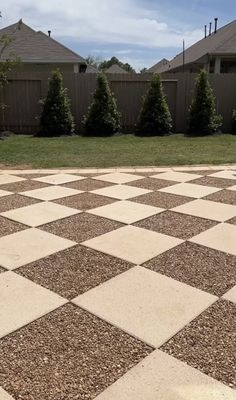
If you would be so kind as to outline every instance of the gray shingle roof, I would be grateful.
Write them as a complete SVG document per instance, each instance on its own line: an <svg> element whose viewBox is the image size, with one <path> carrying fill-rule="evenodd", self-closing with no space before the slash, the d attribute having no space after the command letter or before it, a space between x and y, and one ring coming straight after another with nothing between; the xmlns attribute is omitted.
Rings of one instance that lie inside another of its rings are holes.
<svg viewBox="0 0 236 400"><path fill-rule="evenodd" d="M21 62L30 63L79 63L86 64L86 61L79 55L66 47L51 37L50 37L42 32L37 32L25 24L24 23L20 24L20 29L18 23L7 27L0 30L0 36L7 35L14 39L4 52L2 59L9 57L9 54L12 53L21 59Z"/></svg>
<svg viewBox="0 0 236 400"><path fill-rule="evenodd" d="M113 65L106 70L105 73L123 74L127 74L128 72L117 64L115 64Z"/></svg>
<svg viewBox="0 0 236 400"><path fill-rule="evenodd" d="M165 68L167 64L168 65L169 62L170 61L165 58L164 58L161 60L149 69L146 71L149 73L157 73L162 72L163 68Z"/></svg>
<svg viewBox="0 0 236 400"><path fill-rule="evenodd" d="M234 54L236 55L236 19L230 23L219 29L216 33L212 33L212 35L202 39L190 47L185 51L185 64L193 63L199 60L205 56L209 54L210 55L219 54L223 55ZM180 67L183 63L183 53L181 52L164 67L161 72L166 72L173 69Z"/></svg>

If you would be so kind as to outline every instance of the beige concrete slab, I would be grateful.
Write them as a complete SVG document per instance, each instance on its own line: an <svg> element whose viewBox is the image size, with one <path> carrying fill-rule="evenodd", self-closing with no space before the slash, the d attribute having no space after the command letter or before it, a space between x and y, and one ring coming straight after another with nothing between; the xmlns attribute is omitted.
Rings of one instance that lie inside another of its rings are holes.
<svg viewBox="0 0 236 400"><path fill-rule="evenodd" d="M233 186L226 189L230 190L235 191L236 191L236 185Z"/></svg>
<svg viewBox="0 0 236 400"><path fill-rule="evenodd" d="M236 181L236 171L232 170L226 170L222 171L211 174L211 178L212 177L227 179L235 179Z"/></svg>
<svg viewBox="0 0 236 400"><path fill-rule="evenodd" d="M8 394L4 389L0 387L0 399L3 400L14 400L13 397Z"/></svg>
<svg viewBox="0 0 236 400"><path fill-rule="evenodd" d="M68 188L59 186L49 186L49 187L23 192L19 194L29 197L46 201L49 201L58 199L83 193L83 191Z"/></svg>
<svg viewBox="0 0 236 400"><path fill-rule="evenodd" d="M236 391L180 361L158 350L156 350L134 367L97 397L96 400L236 400Z"/></svg>
<svg viewBox="0 0 236 400"><path fill-rule="evenodd" d="M156 178L161 179L172 181L181 182L185 182L189 181L202 177L201 175L195 174L190 174L181 172L173 171L169 171L156 175L152 176L152 178Z"/></svg>
<svg viewBox="0 0 236 400"><path fill-rule="evenodd" d="M190 241L198 244L231 254L236 255L236 225L224 223L222 223L192 238Z"/></svg>
<svg viewBox="0 0 236 400"><path fill-rule="evenodd" d="M9 174L5 173L7 174L1 174L0 177L0 185L5 184L9 184L19 182L25 180L24 178L20 178L20 177Z"/></svg>
<svg viewBox="0 0 236 400"><path fill-rule="evenodd" d="M132 202L128 201L117 201L117 202L96 208L88 211L91 214L100 216L117 221L129 224L136 222L140 220L162 212L164 211L164 209Z"/></svg>
<svg viewBox="0 0 236 400"><path fill-rule="evenodd" d="M161 189L158 191L174 194L179 195L196 198L201 198L208 195L216 192L221 190L221 189L213 187L211 187L200 185L188 183L181 183Z"/></svg>
<svg viewBox="0 0 236 400"><path fill-rule="evenodd" d="M17 209L14 209L0 214L1 215L12 220L25 224L29 226L34 227L38 226L64 218L80 213L81 211L64 206L53 203L46 202L39 203Z"/></svg>
<svg viewBox="0 0 236 400"><path fill-rule="evenodd" d="M126 226L105 234L84 242L81 244L94 249L109 254L136 264L141 264L154 257L174 247L183 242L183 240L172 237L145 229L132 226Z"/></svg>
<svg viewBox="0 0 236 400"><path fill-rule="evenodd" d="M165 276L141 267L134 267L126 272L87 292L73 300L75 304L81 307L150 345L154 347L159 347L170 338L213 303L218 298L209 294Z"/></svg>
<svg viewBox="0 0 236 400"><path fill-rule="evenodd" d="M224 294L223 298L229 301L236 303L236 285L226 293Z"/></svg>
<svg viewBox="0 0 236 400"><path fill-rule="evenodd" d="M0 265L6 268L11 270L55 253L68 248L76 244L76 243L66 239L61 238L52 234L36 229L32 228L9 235L0 238Z"/></svg>
<svg viewBox="0 0 236 400"><path fill-rule="evenodd" d="M8 191L2 190L0 188L0 197L4 197L12 194L14 193Z"/></svg>
<svg viewBox="0 0 236 400"><path fill-rule="evenodd" d="M198 199L187 203L177 207L173 208L172 211L180 212L181 213L195 216L222 222L226 221L236 216L236 206L206 200Z"/></svg>
<svg viewBox="0 0 236 400"><path fill-rule="evenodd" d="M140 195L146 194L151 192L150 190L134 187L126 185L113 185L115 186L104 187L106 188L99 189L92 191L92 193L113 198L122 200L126 200Z"/></svg>
<svg viewBox="0 0 236 400"><path fill-rule="evenodd" d="M14 331L36 319L61 306L67 302L67 300L56 294L34 283L27 279L12 272L7 272L0 275L0 338Z"/></svg>
<svg viewBox="0 0 236 400"><path fill-rule="evenodd" d="M144 177L143 176L133 175L128 173L124 173L116 172L115 173L111 173L95 177L93 178L99 180L113 183L118 184L122 184L134 181L140 179L144 179Z"/></svg>
<svg viewBox="0 0 236 400"><path fill-rule="evenodd" d="M66 173L59 173L61 174L57 174L39 178L35 178L34 180L41 182L42 182L55 185L63 184L76 181L79 180L85 179L84 177L80 176L71 175Z"/></svg>

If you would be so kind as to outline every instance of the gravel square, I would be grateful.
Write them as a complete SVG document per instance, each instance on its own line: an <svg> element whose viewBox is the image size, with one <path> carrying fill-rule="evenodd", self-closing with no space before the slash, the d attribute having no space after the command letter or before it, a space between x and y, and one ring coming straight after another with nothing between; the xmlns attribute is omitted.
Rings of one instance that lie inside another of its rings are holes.
<svg viewBox="0 0 236 400"><path fill-rule="evenodd" d="M131 201L143 204L145 204L157 207L168 209L179 206L188 202L194 200L194 198L183 196L176 195L157 191L153 192L136 197L131 199Z"/></svg>
<svg viewBox="0 0 236 400"><path fill-rule="evenodd" d="M236 205L236 191L230 190L223 190L216 193L211 194L205 197L204 198L204 199L222 203L233 205Z"/></svg>
<svg viewBox="0 0 236 400"><path fill-rule="evenodd" d="M152 348L92 315L71 304L68 304L47 315L3 339L0 343L0 358L1 362L0 385L16 399L33 400L91 400L126 373L130 369L152 352Z"/></svg>
<svg viewBox="0 0 236 400"><path fill-rule="evenodd" d="M38 173L27 173L23 174L18 174L15 176L21 177L27 179L34 179L44 177L46 177L50 175L48 172L48 174Z"/></svg>
<svg viewBox="0 0 236 400"><path fill-rule="evenodd" d="M2 185L1 184L1 189L9 191L14 193L18 193L32 190L44 188L49 186L50 185L43 183L29 180L25 180L19 182Z"/></svg>
<svg viewBox="0 0 236 400"><path fill-rule="evenodd" d="M119 228L123 226L123 224L118 222L109 220L109 219L92 215L86 213L82 213L77 215L61 220L56 221L52 223L41 226L40 225L40 229L56 235L62 237L72 240L78 243L88 240L101 235L105 233L110 232Z"/></svg>
<svg viewBox="0 0 236 400"><path fill-rule="evenodd" d="M113 184L109 182L105 182L97 180L90 178L86 178L86 179L69 183L62 185L65 187L74 189L78 190L87 191L91 191L107 187L112 185Z"/></svg>
<svg viewBox="0 0 236 400"><path fill-rule="evenodd" d="M20 208L38 203L40 202L39 200L28 198L27 197L16 194L15 194L0 198L0 213L6 212L17 208Z"/></svg>
<svg viewBox="0 0 236 400"><path fill-rule="evenodd" d="M23 230L28 228L28 226L24 225L14 221L12 221L1 216L0 217L0 237L1 237L15 233Z"/></svg>
<svg viewBox="0 0 236 400"><path fill-rule="evenodd" d="M186 242L160 255L145 263L143 266L157 272L187 284L220 297L224 294L236 284L236 276L235 272L236 268L236 256L232 255L203 246L188 242Z"/></svg>
<svg viewBox="0 0 236 400"><path fill-rule="evenodd" d="M191 183L205 186L209 186L219 188L227 188L231 186L235 185L235 180L231 179L227 179L214 177L210 176L206 176L198 179L192 180Z"/></svg>
<svg viewBox="0 0 236 400"><path fill-rule="evenodd" d="M236 225L236 217L233 218L226 222L228 223Z"/></svg>
<svg viewBox="0 0 236 400"><path fill-rule="evenodd" d="M167 211L160 214L152 216L148 218L138 222L133 225L143 228L162 233L168 235L180 238L186 240L216 225L217 223L213 221L209 220L188 215L185 215L170 211Z"/></svg>
<svg viewBox="0 0 236 400"><path fill-rule="evenodd" d="M98 195L91 193L86 192L86 193L79 194L74 196L67 197L59 200L54 201L55 203L69 207L77 209L84 210L83 211L95 208L114 203L115 201L116 200L107 197Z"/></svg>
<svg viewBox="0 0 236 400"><path fill-rule="evenodd" d="M223 300L219 300L188 325L168 342L162 346L161 350L167 353L210 376L233 388L236 388L236 304Z"/></svg>
<svg viewBox="0 0 236 400"><path fill-rule="evenodd" d="M184 172L191 174L197 174L195 173L199 174L197 175L208 176L217 172L219 172L222 170L215 171L217 170L207 169L203 170L205 169L201 170L199 170L195 171L197 170L189 171L191 170L185 171L181 171Z"/></svg>
<svg viewBox="0 0 236 400"><path fill-rule="evenodd" d="M145 179L134 181L129 183L129 186L133 186L149 190L159 190L159 189L173 185L177 185L175 181L170 181L162 179L152 178L143 178Z"/></svg>
<svg viewBox="0 0 236 400"><path fill-rule="evenodd" d="M65 250L27 265L14 271L21 275L44 287L53 291L70 300L83 293L95 287L132 267L132 264L122 260L82 246L78 245L70 249Z"/></svg>

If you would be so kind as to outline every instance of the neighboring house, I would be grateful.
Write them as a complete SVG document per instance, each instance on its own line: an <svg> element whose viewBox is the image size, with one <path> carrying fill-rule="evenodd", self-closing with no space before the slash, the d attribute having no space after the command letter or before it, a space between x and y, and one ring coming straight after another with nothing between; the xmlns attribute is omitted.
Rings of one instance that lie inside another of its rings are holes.
<svg viewBox="0 0 236 400"><path fill-rule="evenodd" d="M161 73L168 72L188 72L196 73L200 71L200 69L205 68L211 73L219 74L222 73L236 73L236 20L217 30L217 19L215 19L215 28L213 32L187 49L186 51L179 54L167 64L157 71Z"/></svg>
<svg viewBox="0 0 236 400"><path fill-rule="evenodd" d="M105 72L107 74L127 74L128 72L117 64L115 64L113 65L103 72Z"/></svg>
<svg viewBox="0 0 236 400"><path fill-rule="evenodd" d="M2 57L3 60L8 58L12 54L21 60L20 70L28 72L50 72L54 69L59 67L62 72L72 72L77 73L82 72L86 72L87 64L85 60L79 55L66 47L51 37L51 33L49 30L47 35L40 31L37 32L22 22L4 28L0 30L0 36L7 35L13 39L9 46L5 50Z"/></svg>
<svg viewBox="0 0 236 400"><path fill-rule="evenodd" d="M98 74L99 72L99 70L95 67L91 65L87 64L89 65L87 65L86 74L89 73Z"/></svg>
<svg viewBox="0 0 236 400"><path fill-rule="evenodd" d="M152 67L145 72L147 73L161 73L166 67L169 63L170 61L165 58L164 58L161 60Z"/></svg>

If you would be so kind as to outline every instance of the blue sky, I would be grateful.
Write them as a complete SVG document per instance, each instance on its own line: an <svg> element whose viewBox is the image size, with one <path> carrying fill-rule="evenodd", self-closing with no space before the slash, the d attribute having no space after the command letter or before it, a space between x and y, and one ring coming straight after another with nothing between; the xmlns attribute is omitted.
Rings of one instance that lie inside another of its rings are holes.
<svg viewBox="0 0 236 400"><path fill-rule="evenodd" d="M3 17L0 22L2 27L21 19L36 30L46 31L51 28L53 37L85 57L92 55L102 59L107 59L115 55L124 62L128 62L134 66L137 71L143 67L149 67L162 58L171 58L181 51L183 37L188 46L203 37L204 25L214 21L214 17L219 17L219 27L236 18L236 7L235 0L121 0L41 0L37 2L30 0L7 0L1 7Z"/></svg>

